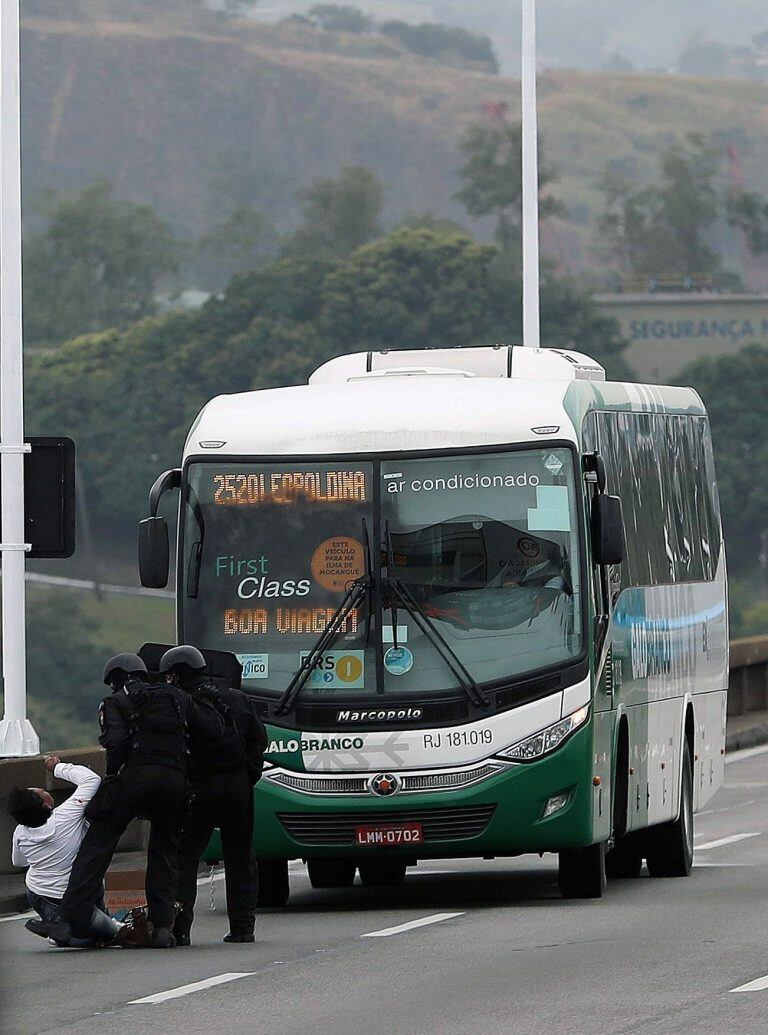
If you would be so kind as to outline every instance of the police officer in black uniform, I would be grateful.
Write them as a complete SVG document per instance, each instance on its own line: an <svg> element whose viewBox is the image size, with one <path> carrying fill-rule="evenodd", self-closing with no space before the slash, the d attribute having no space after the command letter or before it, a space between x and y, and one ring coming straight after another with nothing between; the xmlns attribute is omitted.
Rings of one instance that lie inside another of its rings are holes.
<svg viewBox="0 0 768 1035"><path fill-rule="evenodd" d="M106 778L98 793L101 797L76 858L61 906L61 923L50 936L66 942L88 918L121 835L133 819L138 817L150 819L146 882L149 919L153 927L153 947L172 948L175 943L172 931L177 877L177 853L186 797L190 735L214 737L220 735L224 723L211 709L198 709L186 693L166 683L151 683L144 662L135 654L121 654L109 660L104 671L104 684L112 686L113 695L104 699L100 707L101 743L106 749Z"/></svg>
<svg viewBox="0 0 768 1035"><path fill-rule="evenodd" d="M257 873L253 850L253 785L260 779L267 740L266 731L248 696L238 689L218 686L205 674L206 663L201 651L185 644L167 651L161 659L160 669L170 681L185 691L200 705L212 706L221 717L224 728L220 737L192 736L190 765L191 793L189 807L179 844L179 879L177 891L179 907L174 930L177 945L189 945L197 890L197 874L200 858L216 826L220 830L225 870L226 898L230 929L224 942L253 942L257 891Z"/></svg>

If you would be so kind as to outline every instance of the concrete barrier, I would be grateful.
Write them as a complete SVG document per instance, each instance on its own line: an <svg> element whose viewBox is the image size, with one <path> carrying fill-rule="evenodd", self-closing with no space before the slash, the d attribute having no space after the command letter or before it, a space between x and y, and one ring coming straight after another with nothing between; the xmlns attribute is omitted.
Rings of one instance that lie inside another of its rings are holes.
<svg viewBox="0 0 768 1035"><path fill-rule="evenodd" d="M754 712L763 712L768 710L768 636L761 636L736 640L731 642L728 716L744 716Z"/></svg>

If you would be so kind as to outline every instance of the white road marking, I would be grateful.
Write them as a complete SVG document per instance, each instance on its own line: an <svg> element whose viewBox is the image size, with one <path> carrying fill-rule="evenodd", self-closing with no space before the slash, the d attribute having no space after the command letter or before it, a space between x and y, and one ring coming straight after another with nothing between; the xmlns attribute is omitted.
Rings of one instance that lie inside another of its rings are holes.
<svg viewBox="0 0 768 1035"><path fill-rule="evenodd" d="M726 765L748 759L768 752L768 745L761 746L745 749L726 755L725 760Z"/></svg>
<svg viewBox="0 0 768 1035"><path fill-rule="evenodd" d="M0 918L0 923L16 921L33 917L37 915L35 912L30 910L26 912L11 915Z"/></svg>
<svg viewBox="0 0 768 1035"><path fill-rule="evenodd" d="M423 918L405 923L400 925L361 935L364 938L387 937L399 934L417 928L438 923L464 915L466 915L462 912L455 912L451 913L442 913Z"/></svg>
<svg viewBox="0 0 768 1035"><path fill-rule="evenodd" d="M711 850L740 842L747 839L753 838L758 836L762 836L761 832L748 832L733 835L702 844L694 846L694 852Z"/></svg>
<svg viewBox="0 0 768 1035"><path fill-rule="evenodd" d="M188 995L212 987L244 978L250 976L254 976L254 972L237 972L223 974L161 992L136 1000L130 1001L128 1005L156 1004Z"/></svg>
<svg viewBox="0 0 768 1035"><path fill-rule="evenodd" d="M768 986L768 975L767 975L753 981L738 987L731 990L733 992L749 992L765 990Z"/></svg>
<svg viewBox="0 0 768 1035"><path fill-rule="evenodd" d="M716 862L704 862L695 860L693 864L694 868L698 869L703 868L712 868L716 869L731 868L755 868L759 864L753 863Z"/></svg>

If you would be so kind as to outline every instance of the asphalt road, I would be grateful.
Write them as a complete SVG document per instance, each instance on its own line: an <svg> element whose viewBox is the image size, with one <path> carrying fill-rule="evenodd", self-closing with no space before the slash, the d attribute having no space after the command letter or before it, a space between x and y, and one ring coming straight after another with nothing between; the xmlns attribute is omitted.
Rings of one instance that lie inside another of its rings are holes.
<svg viewBox="0 0 768 1035"><path fill-rule="evenodd" d="M556 858L421 864L400 889L313 891L301 867L293 870L291 906L259 915L255 946L221 945L227 928L221 883L216 885L217 913L207 912L208 890L203 887L192 948L167 951L55 950L25 931L22 919L0 919L2 1033L54 1033L248 1033L360 1035L474 1035L562 1033L669 1035L679 1032L743 1035L768 1032L768 746L730 756L726 770L726 788L697 820L695 870L689 879L613 881L602 901L564 902L556 893ZM755 990L733 991L755 981Z"/></svg>

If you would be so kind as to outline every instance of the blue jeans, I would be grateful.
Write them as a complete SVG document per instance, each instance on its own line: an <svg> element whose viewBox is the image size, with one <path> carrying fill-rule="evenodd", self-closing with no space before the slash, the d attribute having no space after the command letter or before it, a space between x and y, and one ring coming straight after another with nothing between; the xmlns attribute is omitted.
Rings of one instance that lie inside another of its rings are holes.
<svg viewBox="0 0 768 1035"><path fill-rule="evenodd" d="M94 906L90 921L88 926L91 937L84 939L71 938L68 944L74 947L87 948L112 941L121 928L119 922L111 918L102 907L103 903ZM43 921L54 922L60 920L60 899L50 898L38 895L27 888L27 898L30 905L38 914Z"/></svg>

